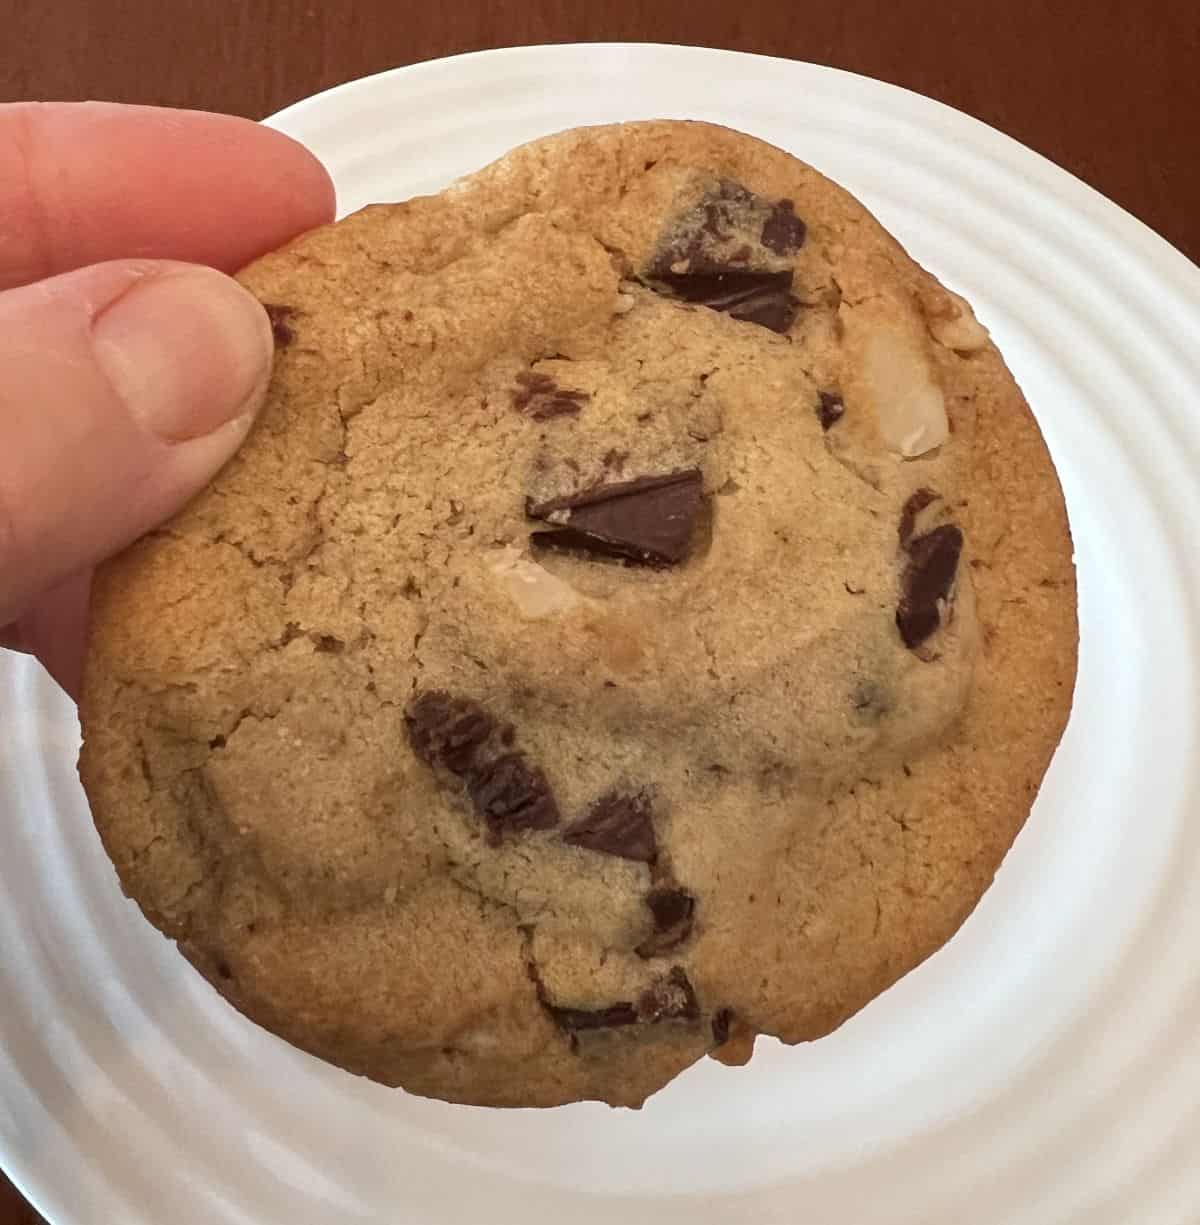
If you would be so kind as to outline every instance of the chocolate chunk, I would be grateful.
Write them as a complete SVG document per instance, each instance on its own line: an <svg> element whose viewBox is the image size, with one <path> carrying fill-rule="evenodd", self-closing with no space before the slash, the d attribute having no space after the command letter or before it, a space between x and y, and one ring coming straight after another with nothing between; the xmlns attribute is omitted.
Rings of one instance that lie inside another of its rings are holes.
<svg viewBox="0 0 1200 1225"><path fill-rule="evenodd" d="M635 950L640 957L649 959L676 948L691 935L695 906L695 898L684 889L673 886L661 886L653 889L647 894L645 901L654 920L655 932L637 946Z"/></svg>
<svg viewBox="0 0 1200 1225"><path fill-rule="evenodd" d="M902 580L902 593L896 613L896 622L902 639L907 647L916 648L939 629L941 621L939 602L948 599L954 582L963 543L963 534L955 524L944 524L907 543L908 561Z"/></svg>
<svg viewBox="0 0 1200 1225"><path fill-rule="evenodd" d="M444 768L464 781L476 813L486 821L491 841L496 842L506 832L554 827L560 818L557 804L544 773L521 753L512 749L514 734L510 725L501 726L479 703L438 690L422 692L409 703L405 713L407 735L416 756L430 766Z"/></svg>
<svg viewBox="0 0 1200 1225"><path fill-rule="evenodd" d="M651 1024L670 1019L697 1020L700 1014L698 1003L693 989L682 967L675 965L667 975L654 981L639 998L636 1007L638 1021Z"/></svg>
<svg viewBox="0 0 1200 1225"><path fill-rule="evenodd" d="M729 1038L731 1025L735 1015L733 1010L729 1008L721 1008L713 1016L711 1022L712 1033L714 1042L717 1046L723 1045Z"/></svg>
<svg viewBox="0 0 1200 1225"><path fill-rule="evenodd" d="M795 215L793 200L784 198L775 203L763 224L761 238L762 244L777 255L785 255L793 253L803 245L806 235L806 224Z"/></svg>
<svg viewBox="0 0 1200 1225"><path fill-rule="evenodd" d="M836 392L821 390L818 394L819 398L816 410L818 419L823 430L828 431L844 414L844 403L841 395Z"/></svg>
<svg viewBox="0 0 1200 1225"><path fill-rule="evenodd" d="M622 1002L597 1010L589 1010L557 1007L549 1004L545 1005L554 1021L563 1029L573 1035L583 1031L615 1028L638 1023L641 1018L632 1003Z"/></svg>
<svg viewBox="0 0 1200 1225"><path fill-rule="evenodd" d="M560 388L552 376L539 372L521 370L516 377L518 388L511 394L514 408L536 421L543 421L562 416L578 415L582 405L590 399L590 394L583 391Z"/></svg>
<svg viewBox="0 0 1200 1225"><path fill-rule="evenodd" d="M559 818L558 806L545 776L539 768L529 763L522 753L515 752L503 755L479 769L473 771L468 782L469 795L478 813L487 823L493 840L498 840L503 833L531 829L546 829L557 825Z"/></svg>
<svg viewBox="0 0 1200 1225"><path fill-rule="evenodd" d="M788 331L797 313L800 302L790 293L794 275L791 270L761 271L726 266L686 272L663 271L653 273L653 280L685 302L702 305L742 321L755 323L781 334Z"/></svg>
<svg viewBox="0 0 1200 1225"><path fill-rule="evenodd" d="M716 310L730 312L747 298L766 292L774 293L790 289L794 277L790 270L764 271L716 265L682 272L666 271L655 277L684 301L705 305Z"/></svg>
<svg viewBox="0 0 1200 1225"><path fill-rule="evenodd" d="M286 305L263 303L264 307L269 319L276 348L287 348L295 338L295 334L290 324L290 318L295 312L294 308Z"/></svg>
<svg viewBox="0 0 1200 1225"><path fill-rule="evenodd" d="M682 1020L693 1021L699 1018L700 1010L694 991L682 967L675 965L668 974L654 980L639 997L636 1003L618 1002L599 1009L582 1009L557 1006L549 1003L539 982L539 998L555 1023L571 1036L573 1048L577 1048L577 1035L582 1032L618 1028L636 1024L656 1024L665 1020Z"/></svg>
<svg viewBox="0 0 1200 1225"><path fill-rule="evenodd" d="M702 507L702 474L696 468L665 475L638 477L627 481L602 484L576 495L527 504L526 515L558 525L561 530L533 533L530 538L533 545L562 550L575 550L649 566L665 566L679 563L687 556Z"/></svg>
<svg viewBox="0 0 1200 1225"><path fill-rule="evenodd" d="M694 909L694 898L685 890L679 888L661 887L653 890L647 895L646 903L652 914L657 928L666 931L690 920Z"/></svg>
<svg viewBox="0 0 1200 1225"><path fill-rule="evenodd" d="M470 699L457 697L441 690L430 690L420 694L409 703L405 715L408 738L417 757L428 765L441 766L460 776L469 773L481 747L495 729L495 721L480 704Z"/></svg>
<svg viewBox="0 0 1200 1225"><path fill-rule="evenodd" d="M800 302L792 295L793 273L791 269L766 269L761 266L798 249L805 239L805 224L797 217L791 200L766 201L733 180L721 180L697 205L672 222L668 239L662 243L645 271L645 279L657 290L784 334L794 320Z"/></svg>
<svg viewBox="0 0 1200 1225"><path fill-rule="evenodd" d="M898 533L901 545L907 547L909 541L913 534L917 515L927 507L940 498L939 494L929 488L920 488L909 497L903 506L899 522Z"/></svg>
<svg viewBox="0 0 1200 1225"><path fill-rule="evenodd" d="M564 831L563 838L566 843L597 852L651 864L658 854L649 798L643 793L627 793L612 791L598 799L585 814Z"/></svg>

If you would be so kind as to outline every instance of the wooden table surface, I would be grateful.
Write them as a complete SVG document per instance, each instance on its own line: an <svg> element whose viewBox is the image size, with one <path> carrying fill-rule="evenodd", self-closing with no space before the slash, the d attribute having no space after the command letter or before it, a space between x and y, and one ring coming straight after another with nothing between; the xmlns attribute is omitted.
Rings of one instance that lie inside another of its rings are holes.
<svg viewBox="0 0 1200 1225"><path fill-rule="evenodd" d="M328 86L385 68L473 49L528 43L627 40L707 44L831 64L912 88L987 121L1072 171L1154 228L1192 259L1200 263L1200 4L1195 0L801 0L451 0L426 4L402 0L0 0L0 101L92 98L211 109L259 117ZM40 1220L0 1178L0 1225L25 1225Z"/></svg>

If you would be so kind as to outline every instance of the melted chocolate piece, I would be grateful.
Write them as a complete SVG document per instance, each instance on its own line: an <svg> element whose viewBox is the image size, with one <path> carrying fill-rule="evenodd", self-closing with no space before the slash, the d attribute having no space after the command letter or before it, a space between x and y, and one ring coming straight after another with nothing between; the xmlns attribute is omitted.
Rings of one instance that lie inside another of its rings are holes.
<svg viewBox="0 0 1200 1225"><path fill-rule="evenodd" d="M694 991L682 967L675 965L668 974L654 980L639 997L636 1003L618 1002L599 1009L582 1009L557 1006L549 1003L538 978L538 997L555 1023L570 1036L573 1049L578 1049L577 1035L582 1032L619 1028L637 1024L656 1024L665 1020L680 1020L693 1021L699 1018L700 1010Z"/></svg>
<svg viewBox="0 0 1200 1225"><path fill-rule="evenodd" d="M597 852L651 864L658 854L649 798L642 792L630 794L612 790L597 800L585 814L564 831L563 838L566 843Z"/></svg>
<svg viewBox="0 0 1200 1225"><path fill-rule="evenodd" d="M733 1010L729 1008L721 1008L712 1016L711 1025L714 1044L718 1046L722 1045L729 1039L731 1026L735 1015Z"/></svg>
<svg viewBox="0 0 1200 1225"><path fill-rule="evenodd" d="M638 999L636 1009L640 1022L653 1024L663 1020L678 1019L691 1021L699 1018L700 1011L694 991L682 967L674 966L667 975L656 980Z"/></svg>
<svg viewBox="0 0 1200 1225"><path fill-rule="evenodd" d="M442 766L458 776L464 776L470 772L479 751L496 727L495 721L480 704L470 699L456 697L444 691L432 690L419 694L408 706L404 715L408 737L416 756L429 766Z"/></svg>
<svg viewBox="0 0 1200 1225"><path fill-rule="evenodd" d="M496 843L505 832L555 827L559 820L559 808L544 772L512 747L515 737L511 724L502 726L477 702L436 689L416 695L405 711L406 731L415 755L428 766L443 768L463 781L475 811L487 823L490 840Z"/></svg>
<svg viewBox="0 0 1200 1225"><path fill-rule="evenodd" d="M702 507L702 475L697 468L666 475L638 477L627 481L603 484L576 495L526 505L528 517L559 525L559 531L537 531L530 536L532 545L562 550L574 550L648 566L665 566L679 563L687 556Z"/></svg>
<svg viewBox="0 0 1200 1225"><path fill-rule="evenodd" d="M645 270L645 278L657 291L728 314L735 318L785 334L794 319L800 302L792 295L793 270L762 268L779 256L793 254L805 241L805 225L795 214L792 200L769 201L757 196L735 181L722 179L698 204L674 220L669 229L669 234Z"/></svg>
<svg viewBox="0 0 1200 1225"><path fill-rule="evenodd" d="M553 377L540 372L522 371L515 376L519 387L511 393L514 408L536 421L543 421L562 416L578 415L582 407L590 398L590 394L583 391L560 388Z"/></svg>
<svg viewBox="0 0 1200 1225"><path fill-rule="evenodd" d="M806 224L795 215L793 200L784 198L778 201L773 205L769 214L762 227L761 240L764 246L778 255L792 254L803 245L806 235Z"/></svg>
<svg viewBox="0 0 1200 1225"><path fill-rule="evenodd" d="M695 898L684 889L674 886L661 886L653 889L647 894L645 901L654 920L655 932L636 947L637 955L646 959L661 955L676 948L691 935L695 908Z"/></svg>
<svg viewBox="0 0 1200 1225"><path fill-rule="evenodd" d="M276 348L287 348L295 338L295 334L290 324L290 318L295 312L294 308L286 305L276 304L263 304L269 320Z"/></svg>
<svg viewBox="0 0 1200 1225"><path fill-rule="evenodd" d="M818 392L819 399L816 409L817 416L822 429L828 431L844 414L844 405L842 397L839 393L825 390Z"/></svg>
<svg viewBox="0 0 1200 1225"><path fill-rule="evenodd" d="M755 323L779 334L788 332L800 304L791 292L793 274L790 269L779 271L758 271L726 265L705 265L693 260L691 272L664 271L652 273L654 281L685 302L702 305L742 321Z"/></svg>
<svg viewBox="0 0 1200 1225"><path fill-rule="evenodd" d="M559 809L544 773L526 760L523 754L515 752L502 755L482 768L474 771L468 783L469 795L477 811L487 823L493 840L497 842L503 833L531 829L547 829L559 824Z"/></svg>
<svg viewBox="0 0 1200 1225"><path fill-rule="evenodd" d="M902 593L896 613L896 623L903 641L910 649L918 646L936 632L941 623L939 601L948 600L955 579L963 542L963 534L955 524L944 524L911 541L906 545L909 558L902 580Z"/></svg>
<svg viewBox="0 0 1200 1225"><path fill-rule="evenodd" d="M909 497L903 506L898 527L899 540L902 546L907 547L914 530L917 515L927 507L940 498L939 494L929 488L920 488Z"/></svg>
<svg viewBox="0 0 1200 1225"><path fill-rule="evenodd" d="M622 1002L597 1010L589 1010L557 1007L549 1004L545 1005L555 1022L563 1029L573 1035L579 1032L620 1027L638 1023L640 1019L637 1011L632 1003Z"/></svg>
<svg viewBox="0 0 1200 1225"><path fill-rule="evenodd" d="M694 908L694 898L684 889L668 887L661 887L653 890L647 895L646 903L652 914L657 928L663 932L686 922L690 923Z"/></svg>

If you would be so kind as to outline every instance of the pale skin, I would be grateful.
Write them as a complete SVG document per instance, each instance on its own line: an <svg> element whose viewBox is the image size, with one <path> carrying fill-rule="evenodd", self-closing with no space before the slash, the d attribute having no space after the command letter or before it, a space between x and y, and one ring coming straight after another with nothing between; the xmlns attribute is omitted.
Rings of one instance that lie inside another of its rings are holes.
<svg viewBox="0 0 1200 1225"><path fill-rule="evenodd" d="M0 105L0 637L0 645L33 653L70 695L77 694L83 665L89 580L93 566L167 519L210 481L246 437L263 400L273 357L270 328L261 307L226 274L334 215L334 190L327 174L313 156L289 138L245 120L209 114L94 103Z"/></svg>

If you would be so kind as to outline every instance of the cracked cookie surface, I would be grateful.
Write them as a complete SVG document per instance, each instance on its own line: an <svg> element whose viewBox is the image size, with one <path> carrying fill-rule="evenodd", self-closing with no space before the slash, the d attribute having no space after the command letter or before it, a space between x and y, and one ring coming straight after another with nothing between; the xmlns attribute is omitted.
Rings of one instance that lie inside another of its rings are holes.
<svg viewBox="0 0 1200 1225"><path fill-rule="evenodd" d="M247 445L202 498L99 572L84 698L82 775L100 832L129 895L238 1009L301 1047L358 1073L449 1101L544 1106L588 1097L633 1106L704 1054L743 1062L758 1032L797 1042L827 1033L942 944L972 909L1025 818L1069 711L1077 640L1071 546L1056 476L1021 394L968 305L921 270L849 195L797 160L741 134L702 124L658 122L574 131L527 145L435 197L367 209L259 261L241 275L270 313L278 354L267 406Z"/></svg>

